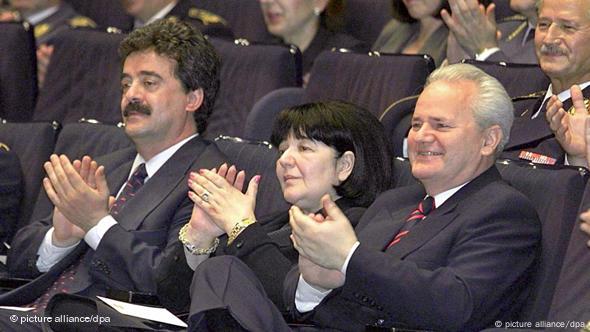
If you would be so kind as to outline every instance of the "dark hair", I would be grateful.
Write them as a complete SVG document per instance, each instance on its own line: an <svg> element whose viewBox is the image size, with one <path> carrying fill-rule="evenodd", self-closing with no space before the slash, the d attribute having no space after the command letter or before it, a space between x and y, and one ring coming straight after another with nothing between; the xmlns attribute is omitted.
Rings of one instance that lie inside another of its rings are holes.
<svg viewBox="0 0 590 332"><path fill-rule="evenodd" d="M320 16L320 22L321 26L333 32L339 32L343 29L344 23L344 18L345 0L330 0L327 5L325 9Z"/></svg>
<svg viewBox="0 0 590 332"><path fill-rule="evenodd" d="M149 50L154 50L158 55L165 56L177 62L174 74L181 82L185 92L202 89L204 93L204 100L199 110L193 112L198 132L203 133L207 126L207 121L213 109L213 105L219 88L219 74L220 60L212 45L204 38L200 31L188 23L172 18L167 18L155 22L131 32L120 44L119 51L123 63L131 53Z"/></svg>
<svg viewBox="0 0 590 332"><path fill-rule="evenodd" d="M335 188L338 195L345 198L351 199L359 206L367 206L371 204L379 193L390 188L392 177L392 156L389 144L382 125L375 116L366 110L353 104L340 101L329 101L306 104L289 108L282 111L274 122L271 138L272 145L277 146L291 134L299 139L306 138L321 142L335 149L339 158L345 151L352 151L356 157L352 172L348 178Z"/></svg>
<svg viewBox="0 0 590 332"><path fill-rule="evenodd" d="M399 21L407 23L413 23L418 21L412 17L411 17L405 5L402 0L392 0L392 14L393 18ZM440 13L441 9L446 9L451 14L451 9L449 4L447 0L441 0L441 4L439 8L438 8L434 17L441 18ZM428 0L431 1L433 0Z"/></svg>

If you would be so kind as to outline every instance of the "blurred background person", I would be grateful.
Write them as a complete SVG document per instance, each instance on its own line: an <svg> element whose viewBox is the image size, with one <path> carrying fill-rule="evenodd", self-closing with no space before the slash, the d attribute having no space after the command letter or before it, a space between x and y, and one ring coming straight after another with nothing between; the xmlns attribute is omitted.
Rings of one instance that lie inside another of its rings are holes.
<svg viewBox="0 0 590 332"><path fill-rule="evenodd" d="M268 32L281 39L285 43L297 46L302 51L304 81L307 82L309 73L315 59L322 51L334 48L343 48L361 52L368 50L367 45L351 36L341 32L343 14L345 5L343 0L260 0L261 7Z"/></svg>
<svg viewBox="0 0 590 332"><path fill-rule="evenodd" d="M447 0L392 0L392 19L383 29L373 46L372 49L379 52L390 53L419 54L428 54L434 59L436 66L440 65L446 56L448 29L440 16L441 8L450 11L450 7Z"/></svg>

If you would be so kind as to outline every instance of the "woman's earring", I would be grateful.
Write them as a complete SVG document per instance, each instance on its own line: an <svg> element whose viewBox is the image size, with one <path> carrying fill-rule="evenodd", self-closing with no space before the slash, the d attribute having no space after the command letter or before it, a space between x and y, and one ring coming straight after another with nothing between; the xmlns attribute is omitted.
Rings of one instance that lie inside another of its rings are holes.
<svg viewBox="0 0 590 332"><path fill-rule="evenodd" d="M321 12L320 8L316 7L314 7L313 11L316 16L318 16L322 13Z"/></svg>

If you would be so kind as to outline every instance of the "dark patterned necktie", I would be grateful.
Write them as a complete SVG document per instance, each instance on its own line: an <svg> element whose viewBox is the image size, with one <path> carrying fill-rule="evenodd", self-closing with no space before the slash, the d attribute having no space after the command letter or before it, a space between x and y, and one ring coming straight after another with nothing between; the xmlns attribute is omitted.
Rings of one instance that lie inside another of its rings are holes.
<svg viewBox="0 0 590 332"><path fill-rule="evenodd" d="M404 237L408 234L412 227L414 227L417 223L425 218L435 207L434 197L428 196L424 200L419 203L417 208L410 214L403 226L387 247L388 248L396 244Z"/></svg>
<svg viewBox="0 0 590 332"><path fill-rule="evenodd" d="M147 172L146 170L145 163L141 163L126 183L122 191L116 200L111 208L110 213L113 217L117 216L124 205L128 200L133 198L136 193L142 186L147 176Z"/></svg>
<svg viewBox="0 0 590 332"><path fill-rule="evenodd" d="M62 293L68 293L68 285L71 285L75 277L76 271L82 260L83 255L77 260L61 273L57 280L47 289L43 295L42 295L29 305L35 307L33 313L42 313L45 309L49 301L55 294ZM121 193L111 208L110 213L113 216L117 216L124 205L128 200L132 198L143 184L147 175L145 164L141 163L126 183Z"/></svg>

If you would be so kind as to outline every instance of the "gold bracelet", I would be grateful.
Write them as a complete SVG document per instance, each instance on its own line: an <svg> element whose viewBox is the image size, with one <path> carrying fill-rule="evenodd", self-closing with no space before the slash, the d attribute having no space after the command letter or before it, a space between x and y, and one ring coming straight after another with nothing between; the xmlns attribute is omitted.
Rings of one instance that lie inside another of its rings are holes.
<svg viewBox="0 0 590 332"><path fill-rule="evenodd" d="M215 238L215 240L212 246L208 248L202 249L204 248L199 248L189 242L186 236L189 225L188 223L182 227L179 232L179 240L191 254L196 255L207 255L213 253L217 248L219 244L219 238Z"/></svg>
<svg viewBox="0 0 590 332"><path fill-rule="evenodd" d="M227 245L230 245L237 237L242 231L250 225L256 222L257 221L253 219L248 217L244 218L235 224L228 235L228 238Z"/></svg>

